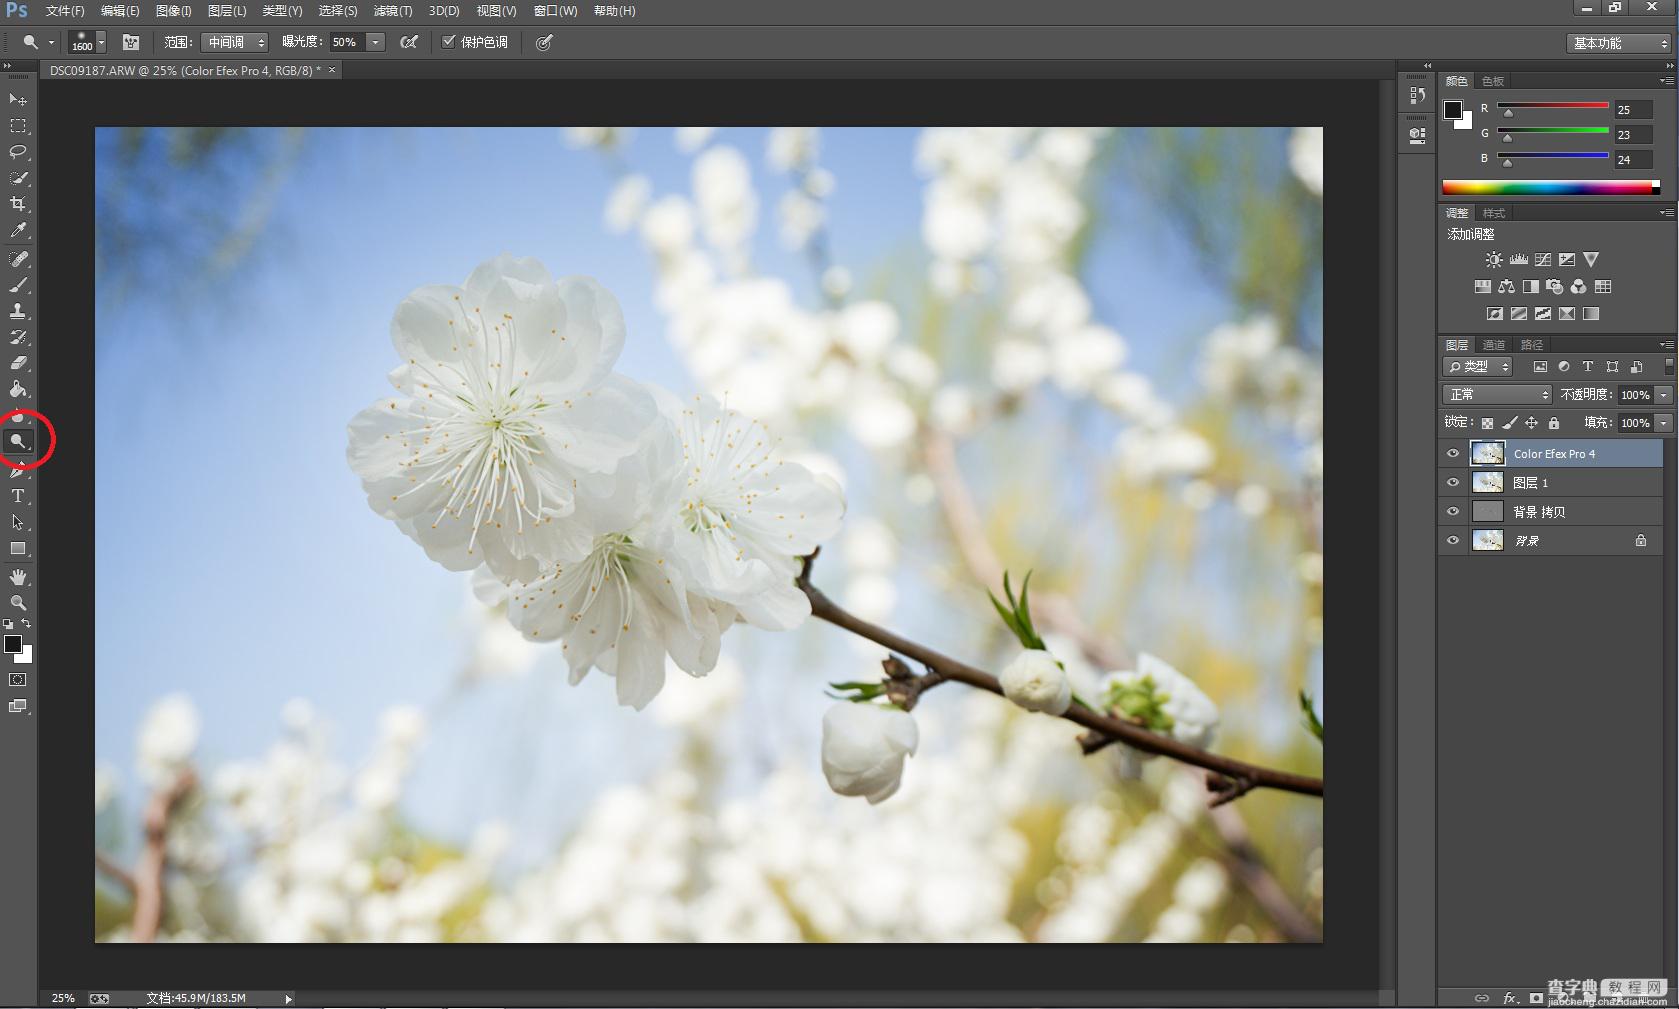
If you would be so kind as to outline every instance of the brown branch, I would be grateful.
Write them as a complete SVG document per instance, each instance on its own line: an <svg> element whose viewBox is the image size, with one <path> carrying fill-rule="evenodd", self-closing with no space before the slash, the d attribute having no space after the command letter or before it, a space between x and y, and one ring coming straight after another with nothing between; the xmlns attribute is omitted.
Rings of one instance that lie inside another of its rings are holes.
<svg viewBox="0 0 1679 1009"><path fill-rule="evenodd" d="M133 877L134 907L130 939L135 942L155 942L160 929L164 910L164 879L167 866L167 839L169 823L181 803L196 786L196 775L189 769L181 772L171 785L154 793L147 804L143 818L144 843Z"/></svg>
<svg viewBox="0 0 1679 1009"><path fill-rule="evenodd" d="M882 664L887 677L886 696L892 703L906 712L912 710L918 701L921 693L946 681L947 677L937 669L929 669L925 674L917 675L904 663L894 655L889 655Z"/></svg>
<svg viewBox="0 0 1679 1009"><path fill-rule="evenodd" d="M1250 778L1239 776L1225 776L1210 771L1206 776L1206 787L1210 794L1209 808L1217 808L1235 800L1253 789L1257 784Z"/></svg>
<svg viewBox="0 0 1679 1009"><path fill-rule="evenodd" d="M1137 725L1075 704L1060 716L1112 741L1119 741L1145 752L1164 756L1240 781L1252 781L1250 788L1263 787L1322 797L1323 780L1262 767L1204 751ZM990 673L947 656L866 621L841 608L808 580L815 553L805 559L797 583L810 601L813 616L912 659L943 678L1002 695L1001 683Z"/></svg>
<svg viewBox="0 0 1679 1009"><path fill-rule="evenodd" d="M102 852L96 850L94 854L95 869L106 876L131 895L135 894L136 886L134 877L125 869L119 865L109 856Z"/></svg>

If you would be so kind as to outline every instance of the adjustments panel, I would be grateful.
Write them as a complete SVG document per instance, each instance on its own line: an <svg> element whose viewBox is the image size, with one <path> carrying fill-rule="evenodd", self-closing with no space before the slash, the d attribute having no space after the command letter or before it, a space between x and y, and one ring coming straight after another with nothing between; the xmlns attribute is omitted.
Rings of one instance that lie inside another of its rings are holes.
<svg viewBox="0 0 1679 1009"><path fill-rule="evenodd" d="M1433 215L1434 382L1400 395L1430 395L1435 416L1437 830L1438 968L1442 1005L1543 1004L1570 992L1636 982L1645 994L1673 975L1673 871L1662 854L1673 825L1674 772L1665 747L1674 711L1673 599L1676 346L1675 99L1673 63L1607 61L1526 66L1437 68L1400 74L1400 151L1432 158L1434 192L1402 195L1401 212Z"/></svg>

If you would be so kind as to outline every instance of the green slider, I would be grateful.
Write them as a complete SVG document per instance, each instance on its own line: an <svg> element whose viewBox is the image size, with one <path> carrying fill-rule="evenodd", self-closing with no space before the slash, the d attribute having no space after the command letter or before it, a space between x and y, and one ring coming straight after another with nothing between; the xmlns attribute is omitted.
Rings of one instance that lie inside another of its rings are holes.
<svg viewBox="0 0 1679 1009"><path fill-rule="evenodd" d="M1606 134L1610 132L1610 127L1595 126L1577 127L1551 126L1541 126L1539 127L1507 127L1498 129L1500 133L1523 134Z"/></svg>

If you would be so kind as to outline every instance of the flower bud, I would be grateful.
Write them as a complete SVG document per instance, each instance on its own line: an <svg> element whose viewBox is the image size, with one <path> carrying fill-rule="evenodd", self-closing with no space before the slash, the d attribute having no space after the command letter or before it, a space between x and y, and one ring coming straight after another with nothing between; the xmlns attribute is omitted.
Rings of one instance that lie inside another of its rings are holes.
<svg viewBox="0 0 1679 1009"><path fill-rule="evenodd" d="M1104 682L1103 696L1105 703L1121 716L1140 723L1146 728L1198 748L1205 748L1211 744L1219 722L1219 707L1189 678L1161 659L1145 653L1138 656L1136 670L1110 673ZM1134 778L1140 774L1142 763L1154 755L1118 743L1113 749L1123 777Z"/></svg>
<svg viewBox="0 0 1679 1009"><path fill-rule="evenodd" d="M824 716L821 756L823 772L831 788L840 795L866 797L871 804L883 801L898 790L906 757L914 753L918 744L918 728L913 718L902 710L869 703L840 702L832 706Z"/></svg>
<svg viewBox="0 0 1679 1009"><path fill-rule="evenodd" d="M1041 650L1024 650L1003 669L1000 679L1004 695L1014 703L1025 709L1059 716L1067 711L1071 702L1071 684L1065 671L1049 652Z"/></svg>

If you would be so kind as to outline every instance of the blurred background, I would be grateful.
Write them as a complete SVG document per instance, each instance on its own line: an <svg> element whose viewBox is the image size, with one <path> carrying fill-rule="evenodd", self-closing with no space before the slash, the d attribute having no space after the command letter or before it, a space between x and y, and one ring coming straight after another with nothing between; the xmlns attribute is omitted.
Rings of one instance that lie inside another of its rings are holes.
<svg viewBox="0 0 1679 1009"><path fill-rule="evenodd" d="M1038 627L1084 688L1148 651L1192 677L1222 710L1214 751L1282 769L1320 775L1322 702L1321 130L1299 129L108 129L97 135L96 931L108 941L683 940L1313 941L1322 935L1322 801L1262 790L1209 812L1201 776L1163 759L1127 780L1112 753L1081 758L1074 727L953 684L928 694L914 712L923 740L898 794L878 807L829 793L817 761L827 682L878 677L882 650L820 623L783 634L733 628L717 672L699 681L678 672L646 713L617 708L606 676L569 688L559 650L529 644L370 508L344 457L348 418L388 390L390 313L415 286L462 282L476 264L506 251L601 280L622 302L630 333L618 371L677 390L709 390L768 423L789 455L842 481L850 511L812 579L849 609L944 651L996 669L1017 649L985 599L1005 571L1032 574Z"/></svg>

